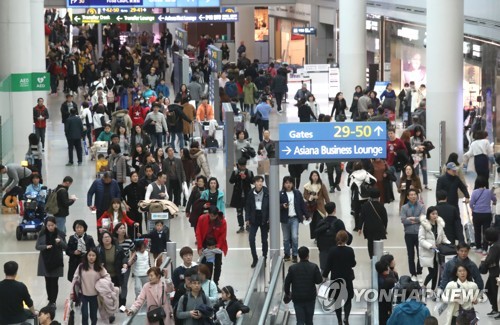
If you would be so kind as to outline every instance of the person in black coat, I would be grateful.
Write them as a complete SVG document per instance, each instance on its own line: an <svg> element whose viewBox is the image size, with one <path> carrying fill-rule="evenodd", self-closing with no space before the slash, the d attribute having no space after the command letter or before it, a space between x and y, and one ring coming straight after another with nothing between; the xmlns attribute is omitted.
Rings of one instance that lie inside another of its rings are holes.
<svg viewBox="0 0 500 325"><path fill-rule="evenodd" d="M76 220L73 224L73 229L75 232L75 234L69 238L65 254L69 256L68 271L67 277L68 281L72 282L75 272L78 266L82 262L86 255L89 249L95 247L95 243L93 237L86 233L88 226L84 220Z"/></svg>
<svg viewBox="0 0 500 325"><path fill-rule="evenodd" d="M358 101L363 95L363 91L361 86L359 85L355 87L355 91L353 95L353 99L350 107L351 117L352 121L353 120L357 119L358 115L359 115L357 105L358 105Z"/></svg>
<svg viewBox="0 0 500 325"><path fill-rule="evenodd" d="M173 148L175 148L175 141L176 135L179 139L180 149L182 150L184 147L184 143L183 126L184 128L183 119L189 123L193 122L183 113L183 106L181 106L182 97L178 98L176 97L174 104L168 105L167 120L167 126L168 126L171 138L170 145ZM175 114L176 119L175 124L171 124L172 119L168 118L171 114Z"/></svg>
<svg viewBox="0 0 500 325"><path fill-rule="evenodd" d="M438 214L445 222L444 230L446 237L454 246L457 240L460 243L465 243L463 228L462 224L459 210L454 206L448 203L447 202L447 192L443 190L440 190L436 192L437 203L435 207L437 208Z"/></svg>
<svg viewBox="0 0 500 325"><path fill-rule="evenodd" d="M328 254L327 264L322 274L325 281L330 273L330 280L340 279L344 279L348 295L346 298L345 303L343 307L344 311L344 323L348 325L348 320L352 305L351 301L354 296L353 281L355 277L353 268L356 266L355 254L351 247L346 246L349 239L348 233L344 230L337 232L335 239L336 239L337 245L331 248ZM342 307L335 310L338 322L338 324L342 324ZM342 263L337 262L342 260Z"/></svg>
<svg viewBox="0 0 500 325"><path fill-rule="evenodd" d="M500 274L499 259L500 261L500 245L499 234L498 229L491 227L486 230L484 236L489 245L491 246L485 259L479 266L479 271L483 274L488 273L488 277L485 285L486 293L489 301L492 306L492 311L487 315L491 315L494 311L496 314L495 320L500 319L500 314L498 314L498 290L497 279Z"/></svg>
<svg viewBox="0 0 500 325"><path fill-rule="evenodd" d="M253 259L251 266L253 268L256 266L258 258L255 245L255 239L257 231L260 227L261 232L262 252L265 259L267 258L268 246L269 218L269 192L267 187L263 186L264 178L258 175L253 178L253 180L255 187L248 192L246 201L245 214L246 225L250 227L249 234L249 242Z"/></svg>
<svg viewBox="0 0 500 325"><path fill-rule="evenodd" d="M162 252L166 252L167 248L167 242L170 242L169 236L170 232L168 227L164 226L163 220L157 220L155 223L155 229L150 232L151 233L141 235L141 238L149 238L151 243L150 250L153 256L155 260Z"/></svg>
<svg viewBox="0 0 500 325"><path fill-rule="evenodd" d="M138 229L137 230L139 234L142 234L142 221L143 217L141 212L139 212L138 202L144 199L146 191L144 187L139 184L139 179L138 172L135 171L130 174L131 183L125 187L121 194L122 200L125 204L127 212L127 216L131 218L134 222L139 223ZM130 237L137 235L133 226L128 226L128 233Z"/></svg>
<svg viewBox="0 0 500 325"><path fill-rule="evenodd" d="M248 306L244 305L242 301L237 299L235 295L234 290L232 286L226 286L221 289L221 294L222 298L214 305L214 311L216 312L221 309L225 309L230 319L234 323L236 323L237 319L241 317L243 314L247 313L251 310Z"/></svg>
<svg viewBox="0 0 500 325"><path fill-rule="evenodd" d="M309 105L306 104L306 99L299 99L299 101L294 105L298 107L298 113L299 121L302 122L310 122L311 118L317 121L318 120L314 113Z"/></svg>
<svg viewBox="0 0 500 325"><path fill-rule="evenodd" d="M231 207L236 208L237 212L237 217L238 221L239 229L236 233L242 233L245 231L244 224L244 217L243 215L246 204L247 196L250 192L251 186L253 179L253 172L247 169L247 160L241 156L237 163L237 169L233 171L230 177L229 183L234 184L234 186L230 204ZM249 227L246 229L249 230Z"/></svg>
<svg viewBox="0 0 500 325"><path fill-rule="evenodd" d="M84 134L83 128L83 124L81 118L77 115L77 111L76 107L70 110L70 115L65 121L65 126L64 130L68 145L68 149L69 161L65 166L69 166L73 165L73 149L75 149L77 154L78 164L81 165L82 163L82 138Z"/></svg>
<svg viewBox="0 0 500 325"><path fill-rule="evenodd" d="M459 209L458 202L458 190L459 188L465 197L465 201L468 205L470 197L467 187L460 179L457 175L458 168L455 164L451 162L446 165L447 169L446 174L438 178L437 182L436 193L440 190L443 190L447 192L447 202L452 205Z"/></svg>
<svg viewBox="0 0 500 325"><path fill-rule="evenodd" d="M75 109L77 109L78 106L77 105L73 100L73 96L71 94L67 94L66 97L66 101L62 103L60 110L61 112L62 122L64 125L66 121L70 116L70 110L74 108Z"/></svg>
<svg viewBox="0 0 500 325"><path fill-rule="evenodd" d="M376 240L386 239L388 219L386 210L383 204L379 201L380 195L380 191L376 188L371 188L370 199L362 205L360 212L360 228L358 231L359 235L363 231L364 236L368 241L368 250L370 259L372 259L374 253L373 250L373 242Z"/></svg>
<svg viewBox="0 0 500 325"><path fill-rule="evenodd" d="M379 296L390 297L390 292L394 287L397 281L396 274L390 269L390 265L384 261L381 260L374 265L378 274L378 284ZM387 301L385 299L379 301L379 325L385 325L390 316L392 312L392 301Z"/></svg>
<svg viewBox="0 0 500 325"><path fill-rule="evenodd" d="M337 117L342 114L345 118L345 111L347 108L346 102L342 92L338 92L335 97L334 102L330 116L334 117L335 121L337 121Z"/></svg>
<svg viewBox="0 0 500 325"><path fill-rule="evenodd" d="M115 242L110 232L104 230L99 237L98 241L99 245L97 248L99 255L99 259L103 262L103 266L108 272L115 287L120 287L122 278L121 273L122 268L128 268L128 259L125 255L123 248ZM106 258L106 251L114 249L114 254L112 259L110 260Z"/></svg>
<svg viewBox="0 0 500 325"><path fill-rule="evenodd" d="M286 73L285 75L278 73L272 80L270 89L276 99L277 111L279 112L283 111L281 106L284 94L288 92L288 88L287 84Z"/></svg>

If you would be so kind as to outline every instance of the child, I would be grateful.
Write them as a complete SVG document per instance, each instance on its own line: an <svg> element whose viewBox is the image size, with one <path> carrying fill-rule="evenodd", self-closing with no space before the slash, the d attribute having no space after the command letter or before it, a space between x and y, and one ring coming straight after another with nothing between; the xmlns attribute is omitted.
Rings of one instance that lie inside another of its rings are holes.
<svg viewBox="0 0 500 325"><path fill-rule="evenodd" d="M153 257L156 259L161 253L166 251L166 245L169 241L169 228L165 226L161 220L157 220L155 223L155 229L148 234L145 234L140 237L145 238L149 238L151 241L151 253L153 253Z"/></svg>
<svg viewBox="0 0 500 325"><path fill-rule="evenodd" d="M207 248L202 249L202 255L199 257L203 260L204 259L206 264L210 264L212 265L212 267L215 262L215 258L216 254L223 254L222 250L216 247L216 240L213 238L208 238L206 241Z"/></svg>
<svg viewBox="0 0 500 325"><path fill-rule="evenodd" d="M108 161L105 157L103 153L97 155L98 160L96 162L96 173L99 174L103 172L107 171L108 165Z"/></svg>
<svg viewBox="0 0 500 325"><path fill-rule="evenodd" d="M188 246L184 246L180 251L180 256L184 262L174 270L172 276L172 280L176 290L181 287L184 283L185 276L186 270L197 266L197 263L193 262L193 250Z"/></svg>
<svg viewBox="0 0 500 325"><path fill-rule="evenodd" d="M148 277L147 272L151 266L149 255L149 251L148 251L144 240L137 240L135 243L135 250L132 254L129 261L129 265L132 265L132 273L135 278L135 294L136 300L139 295L144 285L149 281Z"/></svg>
<svg viewBox="0 0 500 325"><path fill-rule="evenodd" d="M99 141L105 141L109 143L113 134L111 131L111 126L110 124L106 124L103 131L100 133L97 139Z"/></svg>
<svg viewBox="0 0 500 325"><path fill-rule="evenodd" d="M117 198L112 198L110 208L105 212L102 215L97 221L97 227L100 233L105 230L112 231L118 223L124 223L130 226L139 226L139 224L128 217L125 212L121 208L121 200Z"/></svg>

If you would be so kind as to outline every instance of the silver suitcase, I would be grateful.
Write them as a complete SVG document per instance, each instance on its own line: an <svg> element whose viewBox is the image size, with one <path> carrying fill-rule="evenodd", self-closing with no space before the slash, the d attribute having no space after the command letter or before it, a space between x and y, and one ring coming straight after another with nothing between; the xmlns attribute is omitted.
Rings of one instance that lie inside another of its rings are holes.
<svg viewBox="0 0 500 325"><path fill-rule="evenodd" d="M475 246L475 234L474 227L472 222L468 204L465 204L465 209L467 216L467 222L464 227L465 231L465 235L466 243L471 246Z"/></svg>

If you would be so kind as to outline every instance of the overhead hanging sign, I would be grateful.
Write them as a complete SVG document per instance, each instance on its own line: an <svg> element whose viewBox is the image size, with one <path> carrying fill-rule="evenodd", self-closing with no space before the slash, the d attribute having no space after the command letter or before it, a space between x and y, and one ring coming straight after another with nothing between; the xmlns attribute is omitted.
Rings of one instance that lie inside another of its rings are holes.
<svg viewBox="0 0 500 325"><path fill-rule="evenodd" d="M220 7L220 0L67 0L67 8L95 8L112 7L129 8L133 7L154 8L173 8L177 7L184 8L207 7Z"/></svg>
<svg viewBox="0 0 500 325"><path fill-rule="evenodd" d="M280 161L289 161L312 160L316 161L335 160L344 160L370 158L386 158L387 131L385 122L353 122L331 123L318 122L316 123L281 123L279 126L279 157Z"/></svg>
<svg viewBox="0 0 500 325"><path fill-rule="evenodd" d="M239 18L239 13L224 14L222 13L188 14L169 14L133 13L121 13L119 14L74 14L72 20L74 24L91 23L101 23L105 24L110 23L157 23L180 22L190 22L194 23L213 22L237 22Z"/></svg>

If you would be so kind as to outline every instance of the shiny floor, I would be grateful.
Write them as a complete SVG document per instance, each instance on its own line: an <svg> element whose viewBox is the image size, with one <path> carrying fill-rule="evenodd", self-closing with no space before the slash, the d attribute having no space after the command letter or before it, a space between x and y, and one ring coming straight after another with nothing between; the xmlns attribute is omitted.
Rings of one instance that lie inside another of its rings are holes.
<svg viewBox="0 0 500 325"><path fill-rule="evenodd" d="M61 182L64 176L69 175L75 180L70 190L70 194L75 194L79 199L70 209L70 215L67 219L67 228L71 229L73 220L83 218L90 224L89 233L96 236L95 215L90 212L86 204L86 193L95 177L95 165L87 155L82 166L67 167L67 146L60 117L60 104L64 101L63 94L54 97L50 96L47 100L51 118L47 128L47 137L43 173L46 185L52 188ZM15 230L19 217L15 215L3 215L0 219L0 265L10 260L16 260L20 265L18 279L26 283L35 302L35 307L39 309L47 304L44 282L43 278L37 277L36 268L39 253L35 249L35 240L16 241ZM247 234L236 234L237 224L235 209L227 208L229 254L223 259L221 286L232 285L237 291L236 295L240 298L244 297L252 271L250 267L251 261ZM384 250L396 256L397 268L400 275L408 274L406 251L403 238L403 229L398 216L398 200L387 206L389 215L388 238L384 244ZM364 238L355 234L353 244L357 259L355 288L370 288L370 263ZM194 247L194 235L187 219L182 216L171 221L171 240L177 242L177 250L186 245ZM346 186L346 173L342 177L342 191L330 194L330 198L337 204L338 217L342 218L349 229L353 229L353 219L350 213L350 202L349 191ZM271 138L277 138L278 123L299 121L294 105L286 104L286 113L279 115L274 112L271 116ZM318 263L318 254L313 241L309 237L308 226L300 225L299 230L299 244L311 247L311 261ZM214 175L225 175L224 159L223 152L219 150L216 154L209 154L209 163ZM62 321L62 313L65 300L69 294L70 286L65 277L59 280L60 289L57 304L58 309L57 320ZM491 309L488 303L477 305L481 318L481 324L493 324L494 320L484 315ZM424 191L423 198L427 205L435 203L434 190ZM310 172L316 168L316 163L310 163L309 170L302 173L302 184L306 183ZM366 304L359 303L354 305L353 313L362 313L366 308ZM130 306L133 298L133 284L131 280L127 305ZM320 108L323 113L329 113L331 106L320 102ZM250 126L249 131L254 139L258 139L256 129ZM436 185L436 178L430 177L429 186L434 189ZM280 169L280 178L287 175L287 170L283 165ZM471 252L472 257L477 263L481 259L478 254ZM126 320L125 315L119 314L117 322ZM469 175L469 189L474 176ZM252 163L251 169L256 170L256 163ZM327 182L326 174L322 174L323 181ZM74 99L80 104L81 97ZM432 314L434 305L429 304ZM333 314L330 323L335 321ZM224 185L224 180L220 179L220 183ZM181 259L177 258L177 264ZM260 241L257 237L258 246Z"/></svg>

